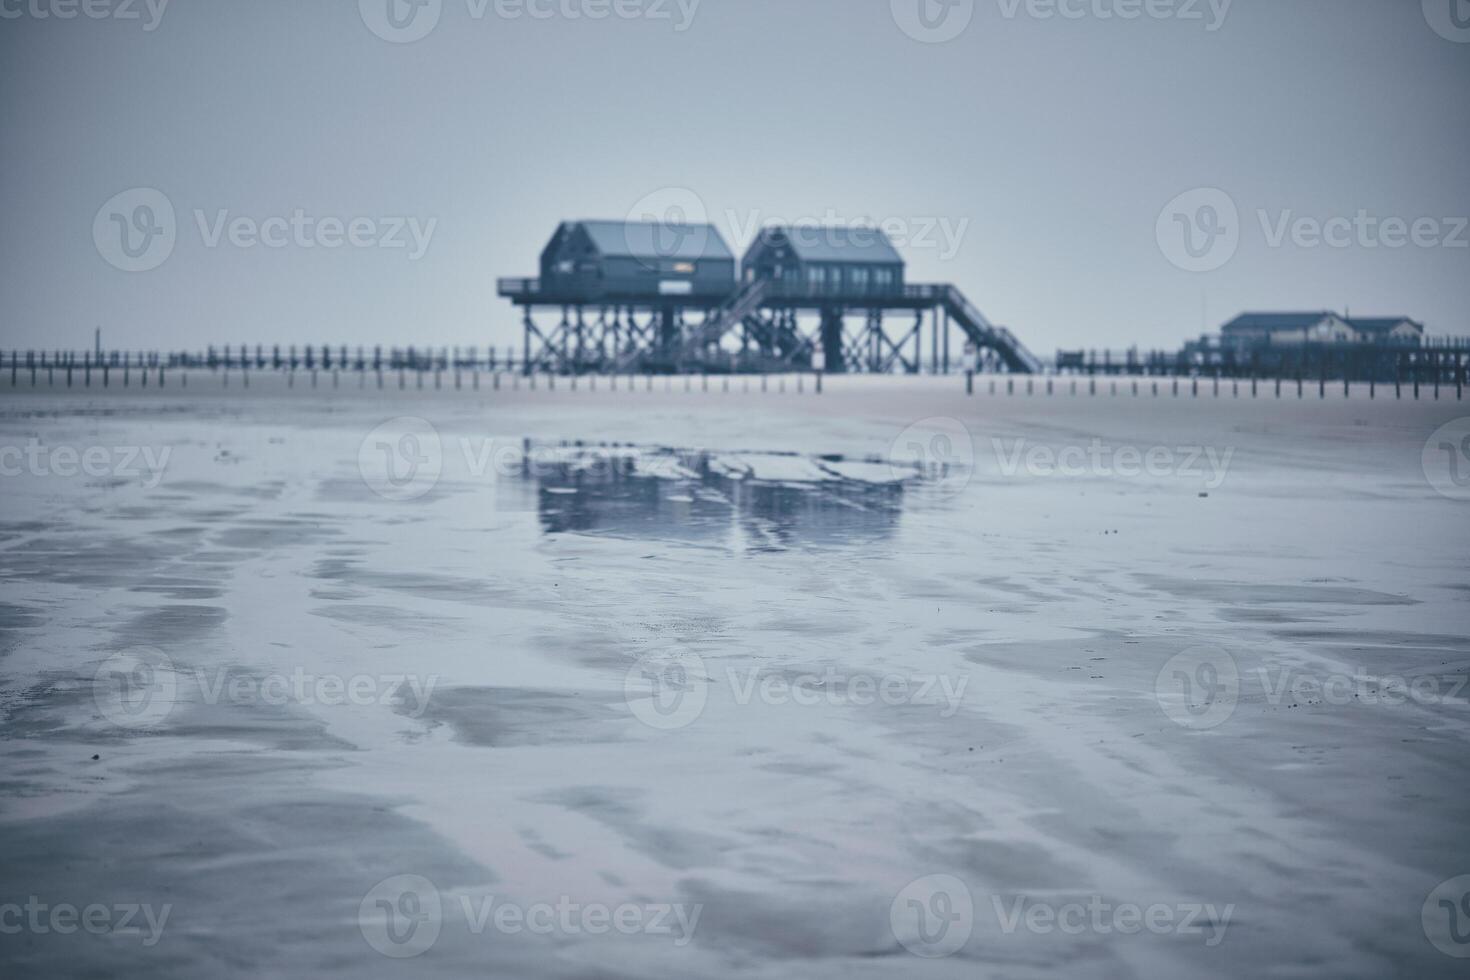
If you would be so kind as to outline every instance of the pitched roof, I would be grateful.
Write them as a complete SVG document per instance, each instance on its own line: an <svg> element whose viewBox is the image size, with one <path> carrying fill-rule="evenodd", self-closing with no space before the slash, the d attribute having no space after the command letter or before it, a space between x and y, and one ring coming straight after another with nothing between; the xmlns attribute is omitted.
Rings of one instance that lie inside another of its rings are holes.
<svg viewBox="0 0 1470 980"><path fill-rule="evenodd" d="M676 259L733 260L734 256L717 229L712 224L689 224L673 222L639 222L596 220L578 221L602 255L657 260Z"/></svg>
<svg viewBox="0 0 1470 980"><path fill-rule="evenodd" d="M1296 330L1309 328L1325 319L1338 316L1330 311L1298 313L1242 313L1223 327L1223 332Z"/></svg>
<svg viewBox="0 0 1470 980"><path fill-rule="evenodd" d="M873 227L796 225L776 227L764 230L762 236L769 235L771 240L783 240L788 243L799 260L807 262L830 262L876 264L903 264L903 260L886 235L879 229Z"/></svg>
<svg viewBox="0 0 1470 980"><path fill-rule="evenodd" d="M1422 333L1424 326L1408 317L1382 317L1380 318L1353 318L1348 320L1354 328L1361 332L1371 334L1387 334L1403 323L1408 323Z"/></svg>

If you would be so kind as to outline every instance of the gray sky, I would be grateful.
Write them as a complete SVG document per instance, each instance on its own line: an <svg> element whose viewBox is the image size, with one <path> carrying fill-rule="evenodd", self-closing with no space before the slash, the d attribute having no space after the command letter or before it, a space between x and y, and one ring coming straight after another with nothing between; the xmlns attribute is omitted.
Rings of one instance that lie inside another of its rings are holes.
<svg viewBox="0 0 1470 980"><path fill-rule="evenodd" d="M0 0L0 269L0 347L87 347L98 324L108 346L180 348L229 343L480 344L518 341L515 310L495 296L494 278L534 273L539 250L562 217L623 217L648 205L702 208L740 252L764 220L883 221L899 234L911 281L951 281L1040 354L1062 347L1174 346L1245 309L1334 309L1417 316L1435 333L1470 333L1470 36L1450 16L1458 0L1234 0L1007 0L929 4L927 28L910 0L562 0L436 0L420 10L393 0L411 43L385 17L389 0L171 0L67 0ZM175 212L171 252L159 208L139 213L137 187L157 190ZM124 215L137 256L125 255L112 214Z"/></svg>

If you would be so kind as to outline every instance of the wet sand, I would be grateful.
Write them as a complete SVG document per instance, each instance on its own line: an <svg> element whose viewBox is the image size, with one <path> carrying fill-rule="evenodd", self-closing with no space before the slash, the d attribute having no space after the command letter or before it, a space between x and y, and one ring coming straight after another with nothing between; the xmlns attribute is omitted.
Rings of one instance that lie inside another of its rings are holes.
<svg viewBox="0 0 1470 980"><path fill-rule="evenodd" d="M823 391L730 390L567 385L403 390L252 377L250 392L195 373L186 389L0 390L0 447L107 448L106 473L67 475L64 457L6 477L0 528L0 902L171 908L157 935L27 928L0 938L7 974L44 976L1011 976L1456 976L1463 965L1432 943L1420 914L1435 887L1470 870L1470 706L1470 503L1435 491L1421 461L1431 432L1470 411L1448 396L1260 397L1107 394L964 394L962 380L826 379ZM1045 910L1086 904L1199 910L1189 929L1047 928ZM542 933L482 915L487 904L683 912L627 932L575 916ZM935 874L959 881L973 910L927 947L905 918L908 897L939 917L954 907ZM1196 704L1172 680L1215 681L1190 650L1238 675L1228 699ZM425 911L417 939L385 938L376 900L389 892L389 912ZM1120 449L1165 451L1169 464L1132 476ZM427 460L409 476L377 471L379 453ZM1383 697L1386 678L1422 683L1413 697ZM432 883L400 907L401 874ZM1032 925L1006 926L1015 909L1042 908ZM1047 464L1097 455L1076 474Z"/></svg>

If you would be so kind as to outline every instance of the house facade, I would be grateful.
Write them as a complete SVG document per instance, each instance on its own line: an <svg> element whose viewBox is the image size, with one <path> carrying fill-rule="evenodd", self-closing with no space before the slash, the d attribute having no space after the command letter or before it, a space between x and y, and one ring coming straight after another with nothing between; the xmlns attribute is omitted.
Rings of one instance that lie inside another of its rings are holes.
<svg viewBox="0 0 1470 980"><path fill-rule="evenodd" d="M1244 313L1222 327L1221 344L1236 347L1279 345L1364 343L1406 345L1417 345L1423 338L1424 326L1408 317L1366 318L1351 318L1328 311L1292 313Z"/></svg>
<svg viewBox="0 0 1470 980"><path fill-rule="evenodd" d="M863 227L825 227L796 225L763 228L745 254L742 265L745 282L763 278L774 284L773 289L806 296L827 296L855 299L901 295L904 287L904 261L885 234L880 229Z"/></svg>
<svg viewBox="0 0 1470 980"><path fill-rule="evenodd" d="M585 220L562 222L541 254L541 289L548 294L590 300L645 299L658 296L705 297L718 301L729 295L736 286L735 256L714 225L692 224Z"/></svg>

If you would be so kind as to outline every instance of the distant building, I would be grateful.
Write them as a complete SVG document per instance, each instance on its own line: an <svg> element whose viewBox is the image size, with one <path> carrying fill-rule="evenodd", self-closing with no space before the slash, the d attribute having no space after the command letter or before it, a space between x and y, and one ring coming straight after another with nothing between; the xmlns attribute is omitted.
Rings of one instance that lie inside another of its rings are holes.
<svg viewBox="0 0 1470 980"><path fill-rule="evenodd" d="M1416 345L1423 339L1424 325L1406 317L1370 318L1349 318L1329 311L1293 313L1244 313L1223 326L1221 334L1222 345L1235 348L1268 345L1367 343L1405 345Z"/></svg>
<svg viewBox="0 0 1470 980"><path fill-rule="evenodd" d="M1407 317L1389 317L1385 318L1353 318L1349 321L1358 332L1360 340L1384 343L1405 343L1416 344L1423 340L1424 332L1424 325Z"/></svg>
<svg viewBox="0 0 1470 980"><path fill-rule="evenodd" d="M798 225L786 227L767 227L760 232L743 258L743 274L746 282L764 278L787 286L788 290L808 296L860 297L902 294L904 281L904 261L885 234L877 228Z"/></svg>
<svg viewBox="0 0 1470 980"><path fill-rule="evenodd" d="M551 296L588 299L645 299L662 295L705 297L722 300L735 288L735 256L715 227L708 224L690 224L586 220L562 222L541 255L541 291Z"/></svg>

